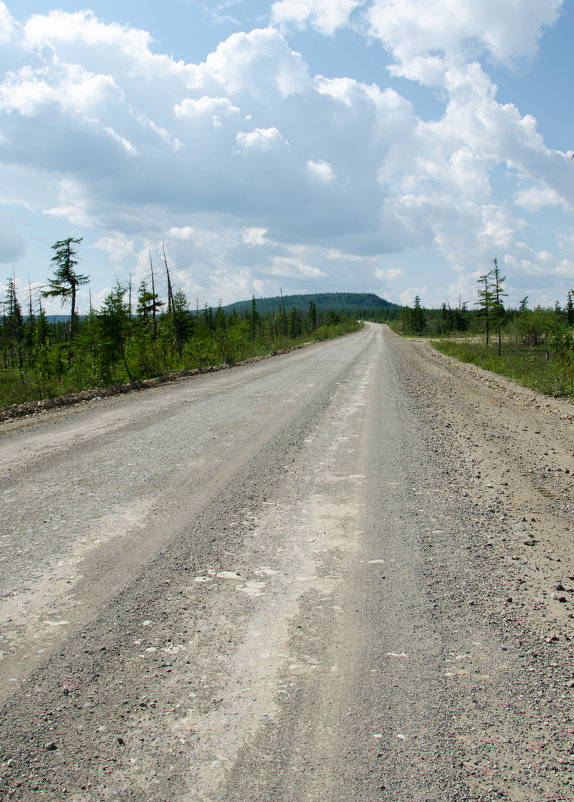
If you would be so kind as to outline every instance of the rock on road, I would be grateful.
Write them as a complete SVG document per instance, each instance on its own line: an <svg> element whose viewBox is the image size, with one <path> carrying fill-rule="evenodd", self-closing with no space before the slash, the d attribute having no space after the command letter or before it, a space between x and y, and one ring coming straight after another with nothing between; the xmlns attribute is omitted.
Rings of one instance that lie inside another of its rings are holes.
<svg viewBox="0 0 574 802"><path fill-rule="evenodd" d="M438 354L425 343L401 340L382 326L368 324L361 332L281 356L119 398L108 399L0 424L0 800L187 802L209 801L422 802L512 800L523 802L563 802L574 799L574 671L573 408Z"/></svg>

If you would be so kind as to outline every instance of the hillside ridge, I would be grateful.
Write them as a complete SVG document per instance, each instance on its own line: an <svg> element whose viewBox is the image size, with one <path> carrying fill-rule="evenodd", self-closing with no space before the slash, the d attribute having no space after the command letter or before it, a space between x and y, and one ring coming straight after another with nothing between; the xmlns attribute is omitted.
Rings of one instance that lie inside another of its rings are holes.
<svg viewBox="0 0 574 802"><path fill-rule="evenodd" d="M317 311L325 311L329 310L346 312L371 311L386 309L400 308L399 306L383 299L374 293L336 292L328 292L324 293L313 293L282 295L264 298L255 298L258 311L265 313L280 309L282 305L288 311L294 307L300 311L306 311L311 301L315 303ZM254 299L250 299L232 303L222 307L226 313L235 311L240 314L250 309Z"/></svg>

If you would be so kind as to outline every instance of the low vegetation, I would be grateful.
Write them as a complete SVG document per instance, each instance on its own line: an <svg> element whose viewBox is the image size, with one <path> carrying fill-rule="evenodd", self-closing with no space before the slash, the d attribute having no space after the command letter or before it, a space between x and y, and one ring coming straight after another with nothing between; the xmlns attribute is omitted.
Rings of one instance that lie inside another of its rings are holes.
<svg viewBox="0 0 574 802"><path fill-rule="evenodd" d="M76 290L89 279L76 272L76 250L81 240L69 239L54 244L53 275L42 295L60 298L69 308L69 315L50 319L42 307L42 296L36 298L29 292L28 315L23 314L14 278L7 281L0 331L0 407L152 378L184 370L203 369L281 351L305 342L331 338L360 328L356 315L336 310L318 310L311 296L305 310L280 304L272 311L260 312L255 297L241 313L207 306L192 310L184 293L173 290L167 260L163 258L167 296L163 300L156 291L157 276L151 263L149 279L141 283L132 300L131 287L118 281L99 309L92 308L86 316L76 314Z"/></svg>
<svg viewBox="0 0 574 802"><path fill-rule="evenodd" d="M536 391L550 396L574 399L574 361L553 355L549 360L544 349L523 346L504 338L504 352L498 357L495 347L482 344L453 339L443 339L432 343L435 348L443 353L505 376Z"/></svg>
<svg viewBox="0 0 574 802"><path fill-rule="evenodd" d="M495 259L493 269L478 279L477 299L471 310L462 302L454 310L445 302L439 309L424 309L417 296L412 307L404 306L397 314L393 311L375 317L382 322L387 322L396 332L404 335L431 338L433 346L441 352L500 374L544 394L574 399L574 291L569 292L563 309L558 302L551 308L528 309L528 298L523 299L518 309L505 308L503 304L505 278L502 274Z"/></svg>

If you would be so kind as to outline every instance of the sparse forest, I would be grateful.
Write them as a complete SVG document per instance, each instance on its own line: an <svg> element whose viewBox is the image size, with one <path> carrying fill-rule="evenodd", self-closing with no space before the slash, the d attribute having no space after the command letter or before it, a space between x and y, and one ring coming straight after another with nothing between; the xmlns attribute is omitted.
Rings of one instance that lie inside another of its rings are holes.
<svg viewBox="0 0 574 802"><path fill-rule="evenodd" d="M434 339L433 346L444 353L504 375L544 394L574 398L574 290L568 291L564 306L557 301L551 308L528 308L528 296L522 300L518 308L505 308L503 300L508 296L504 288L506 277L502 275L496 258L491 270L478 278L476 299L470 304L461 300L455 309L446 302L438 309L423 309L418 295L411 306L402 307L397 313L393 310L384 310L375 316L366 314L364 318L388 323L396 332L410 336L422 336Z"/></svg>
<svg viewBox="0 0 574 802"><path fill-rule="evenodd" d="M89 277L77 272L79 239L68 238L53 245L52 274L41 293L30 289L19 298L14 275L5 284L0 325L0 406L4 406L102 387L137 381L184 370L202 369L221 364L232 364L248 358L274 353L306 341L326 339L358 329L357 316L344 311L318 309L313 299L307 301L307 310L281 304L271 311L260 311L255 297L241 313L208 306L192 308L183 291L173 287L166 255L160 268L154 267L150 257L150 275L135 288L118 280L98 309L91 307L88 314L77 315L77 289L89 282ZM60 298L66 315L49 317L43 306L43 298ZM163 298L157 290L160 285L167 289Z"/></svg>

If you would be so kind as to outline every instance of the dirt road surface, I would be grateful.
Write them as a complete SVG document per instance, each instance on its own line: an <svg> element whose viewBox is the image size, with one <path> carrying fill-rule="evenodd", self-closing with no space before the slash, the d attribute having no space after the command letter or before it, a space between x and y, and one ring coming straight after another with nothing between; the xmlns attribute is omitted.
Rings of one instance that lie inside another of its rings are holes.
<svg viewBox="0 0 574 802"><path fill-rule="evenodd" d="M356 334L268 360L124 397L105 399L0 425L0 800L183 802L304 802L488 802L566 802L574 799L574 461L573 408L436 353L426 343L403 341L381 326L371 324Z"/></svg>

